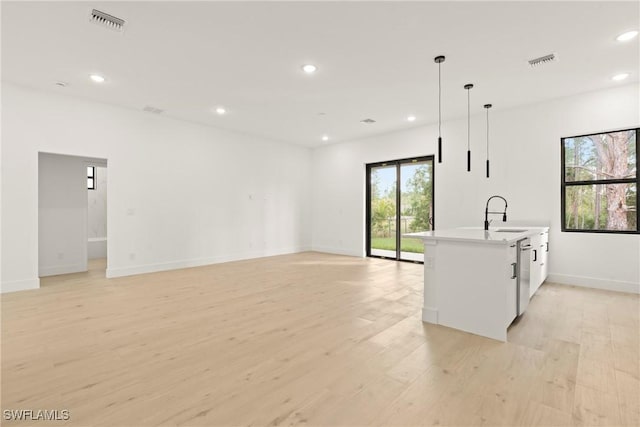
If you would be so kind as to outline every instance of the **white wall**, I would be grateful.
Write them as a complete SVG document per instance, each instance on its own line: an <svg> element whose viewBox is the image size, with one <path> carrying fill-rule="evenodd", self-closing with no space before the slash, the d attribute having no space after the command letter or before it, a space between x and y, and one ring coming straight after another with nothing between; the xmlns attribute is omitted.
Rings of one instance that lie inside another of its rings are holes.
<svg viewBox="0 0 640 427"><path fill-rule="evenodd" d="M88 196L88 238L106 238L107 234L107 168L91 164L88 166L95 166L95 178L96 186L95 190L87 190Z"/></svg>
<svg viewBox="0 0 640 427"><path fill-rule="evenodd" d="M364 163L435 153L436 127L429 126L347 143L324 146L311 152L306 149L143 113L19 87L2 83L2 246L2 291L38 288L38 151L109 159L108 275L115 276L304 250L312 246L317 250L358 255L364 254ZM484 115L475 115L472 122L474 162L472 174L465 171L466 120L450 122L443 127L445 163L436 164L436 227L441 228L482 224L484 203L491 194L503 194L509 201L509 218L551 222L551 279L560 282L636 291L640 280L640 236L560 233L560 137L639 125L638 85L632 85L510 110L492 110L492 179L484 178Z"/></svg>
<svg viewBox="0 0 640 427"><path fill-rule="evenodd" d="M38 247L39 273L41 277L46 276L78 272L87 270L87 206L86 165L82 158L78 157L40 153L38 167L38 206L39 212L38 223L39 243Z"/></svg>
<svg viewBox="0 0 640 427"><path fill-rule="evenodd" d="M551 227L550 279L557 282L638 292L640 281L640 237L636 235L565 233L560 232L560 137L640 125L639 85L627 85L604 91L589 93L509 110L500 110L498 105L491 112L491 179L485 179L485 116L480 102L473 108L477 114L472 117L472 173L466 173L466 152L467 134L466 119L444 123L443 128L444 163L436 163L435 188L435 225L439 229L462 226L482 226L485 202L493 193L505 196L509 203L509 219L549 223ZM360 256L364 255L365 163L434 154L436 150L437 126L426 126L390 134L317 148L313 154L313 246L315 250Z"/></svg>
<svg viewBox="0 0 640 427"><path fill-rule="evenodd" d="M29 89L2 83L2 292L38 287L38 151L103 158L109 161L108 258L108 277L232 260L300 251L310 247L310 201L309 197L311 153L309 149L247 136L140 112Z"/></svg>

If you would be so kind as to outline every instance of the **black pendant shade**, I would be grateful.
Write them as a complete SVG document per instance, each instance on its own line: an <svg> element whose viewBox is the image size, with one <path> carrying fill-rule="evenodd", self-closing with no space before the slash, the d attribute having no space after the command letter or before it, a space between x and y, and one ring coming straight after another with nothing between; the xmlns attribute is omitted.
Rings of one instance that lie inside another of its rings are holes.
<svg viewBox="0 0 640 427"><path fill-rule="evenodd" d="M467 149L468 147L467 154L467 171L470 172L471 170L471 160L470 139L470 90L475 86L472 84L466 84L463 88L467 90L468 98L468 140Z"/></svg>
<svg viewBox="0 0 640 427"><path fill-rule="evenodd" d="M486 177L489 178L490 176L490 171L489 150L489 110L492 106L492 104L485 104L484 107L485 108L487 113L486 116L486 128L487 132L486 147L487 152L486 169Z"/></svg>
<svg viewBox="0 0 640 427"><path fill-rule="evenodd" d="M441 117L442 119L441 112L441 65L445 60L445 56L440 55L434 58L434 62L438 64L438 163L442 163L442 147L441 124Z"/></svg>

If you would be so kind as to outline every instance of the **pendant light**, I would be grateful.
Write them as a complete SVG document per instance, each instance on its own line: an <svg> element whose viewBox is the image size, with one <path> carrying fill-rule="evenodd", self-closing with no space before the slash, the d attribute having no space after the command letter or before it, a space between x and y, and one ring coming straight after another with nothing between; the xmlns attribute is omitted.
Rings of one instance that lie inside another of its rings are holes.
<svg viewBox="0 0 640 427"><path fill-rule="evenodd" d="M471 170L471 160L470 139L470 90L475 86L472 84L466 84L463 88L467 90L468 98L468 140L467 149L468 147L467 154L467 171L470 172Z"/></svg>
<svg viewBox="0 0 640 427"><path fill-rule="evenodd" d="M484 107L486 110L486 127L487 131L486 144L487 155L486 166L486 177L489 178L490 176L490 171L489 150L489 110L492 106L492 104L485 104Z"/></svg>
<svg viewBox="0 0 640 427"><path fill-rule="evenodd" d="M434 58L434 62L438 64L438 136L438 163L442 163L442 148L441 125L441 63L445 61L445 56L441 55Z"/></svg>

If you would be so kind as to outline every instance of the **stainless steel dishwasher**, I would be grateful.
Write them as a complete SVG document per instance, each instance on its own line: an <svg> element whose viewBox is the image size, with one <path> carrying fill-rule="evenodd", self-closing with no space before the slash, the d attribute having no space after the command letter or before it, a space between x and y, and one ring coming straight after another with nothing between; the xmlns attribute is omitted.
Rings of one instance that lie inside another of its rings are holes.
<svg viewBox="0 0 640 427"><path fill-rule="evenodd" d="M530 260L530 250L532 249L530 237L517 241L517 315L520 316L526 309L528 305L530 297L530 279L531 275Z"/></svg>

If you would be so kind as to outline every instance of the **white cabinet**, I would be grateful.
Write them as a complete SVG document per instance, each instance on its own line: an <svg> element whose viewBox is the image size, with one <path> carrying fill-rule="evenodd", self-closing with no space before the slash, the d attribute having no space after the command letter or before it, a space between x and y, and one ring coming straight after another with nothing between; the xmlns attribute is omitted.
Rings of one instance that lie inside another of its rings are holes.
<svg viewBox="0 0 640 427"><path fill-rule="evenodd" d="M530 277L530 296L533 296L539 287L541 275L540 251L541 239L541 233L537 233L531 237L531 250L529 254L531 276Z"/></svg>
<svg viewBox="0 0 640 427"><path fill-rule="evenodd" d="M521 227L509 229L491 229L486 231L481 228L448 229L408 234L404 237L423 239L425 251L424 276L424 301L422 311L422 321L441 325L502 341L507 340L507 328L517 316L518 297L516 276L518 251L517 241L537 236L536 261L542 244L542 232L547 231L546 227ZM530 251L525 251L526 262L531 263ZM538 281L542 280L542 273L538 271Z"/></svg>
<svg viewBox="0 0 640 427"><path fill-rule="evenodd" d="M517 316L517 300L518 296L517 287L517 244L513 244L508 247L507 252L506 276L507 278L506 301L506 326L509 326Z"/></svg>
<svg viewBox="0 0 640 427"><path fill-rule="evenodd" d="M548 236L548 230L544 230L531 237L532 250L530 255L531 269L530 296L533 296L542 283L546 280L548 273L548 249L549 245Z"/></svg>
<svg viewBox="0 0 640 427"><path fill-rule="evenodd" d="M541 236L540 254L541 272L540 282L539 286L545 281L548 275L548 266L549 244L549 232L545 231Z"/></svg>

